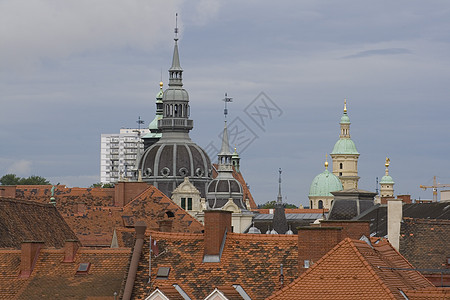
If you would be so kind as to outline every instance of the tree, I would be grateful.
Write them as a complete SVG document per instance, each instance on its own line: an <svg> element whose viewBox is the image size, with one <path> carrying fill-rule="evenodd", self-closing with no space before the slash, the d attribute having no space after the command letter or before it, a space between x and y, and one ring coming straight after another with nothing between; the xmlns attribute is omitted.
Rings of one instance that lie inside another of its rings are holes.
<svg viewBox="0 0 450 300"><path fill-rule="evenodd" d="M115 184L113 183L95 183L91 185L90 188L114 188Z"/></svg>
<svg viewBox="0 0 450 300"><path fill-rule="evenodd" d="M261 205L258 205L258 208L265 209L271 209L275 208L276 201L274 199L273 201L269 201ZM283 206L286 208L296 208L298 207L292 204L284 203L283 202Z"/></svg>
<svg viewBox="0 0 450 300"><path fill-rule="evenodd" d="M19 177L14 174L7 174L0 178L0 181L1 185L48 185L52 184L45 178L40 176L33 175L27 178L23 178Z"/></svg>
<svg viewBox="0 0 450 300"><path fill-rule="evenodd" d="M14 174L7 174L0 178L0 184L3 185L18 185L21 179L22 178L18 177Z"/></svg>

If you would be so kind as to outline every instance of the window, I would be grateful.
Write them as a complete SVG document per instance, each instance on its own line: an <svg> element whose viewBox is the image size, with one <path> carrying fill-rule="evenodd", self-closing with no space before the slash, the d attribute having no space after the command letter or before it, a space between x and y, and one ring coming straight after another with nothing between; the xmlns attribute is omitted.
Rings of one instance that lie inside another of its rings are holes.
<svg viewBox="0 0 450 300"><path fill-rule="evenodd" d="M318 207L319 209L323 209L323 202L324 201L320 200L318 202Z"/></svg>
<svg viewBox="0 0 450 300"><path fill-rule="evenodd" d="M170 271L170 267L159 267L157 273L156 279L168 279L168 278Z"/></svg>
<svg viewBox="0 0 450 300"><path fill-rule="evenodd" d="M310 266L310 260L304 260L304 268L309 268Z"/></svg>
<svg viewBox="0 0 450 300"><path fill-rule="evenodd" d="M188 198L187 209L188 210L192 210L192 198Z"/></svg>
<svg viewBox="0 0 450 300"><path fill-rule="evenodd" d="M339 176L342 176L342 172L339 172Z"/></svg>
<svg viewBox="0 0 450 300"><path fill-rule="evenodd" d="M343 169L343 163L340 163L340 169Z"/></svg>
<svg viewBox="0 0 450 300"><path fill-rule="evenodd" d="M181 207L184 209L186 209L186 198L181 198Z"/></svg>
<svg viewBox="0 0 450 300"><path fill-rule="evenodd" d="M87 274L88 272L90 267L90 263L80 263L78 268L76 272L77 276L79 274Z"/></svg>

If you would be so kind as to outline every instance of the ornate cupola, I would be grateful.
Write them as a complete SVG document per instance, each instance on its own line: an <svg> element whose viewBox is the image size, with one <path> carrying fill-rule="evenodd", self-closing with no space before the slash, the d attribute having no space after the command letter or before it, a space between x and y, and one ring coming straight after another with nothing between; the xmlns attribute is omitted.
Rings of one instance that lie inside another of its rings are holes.
<svg viewBox="0 0 450 300"><path fill-rule="evenodd" d="M228 201L232 201L236 205L242 210L247 210L246 206L243 200L243 190L241 184L233 176L232 154L229 149L228 135L226 118L227 112L226 107L224 111L225 119L222 140L222 144L220 152L218 154L218 158L217 177L209 183L207 191L207 200L210 209L215 209L224 207ZM227 99L232 100L225 95L225 104L226 106Z"/></svg>
<svg viewBox="0 0 450 300"><path fill-rule="evenodd" d="M343 188L342 184L338 177L328 171L328 166L327 155L326 157L325 166L325 170L321 173L316 176L313 180L310 187L309 197L310 203L310 208L315 209L330 209L334 197L330 192L341 191Z"/></svg>
<svg viewBox="0 0 450 300"><path fill-rule="evenodd" d="M344 189L357 189L359 180L357 164L358 162L359 154L354 143L350 137L350 120L347 113L347 104L345 99L344 101L344 110L340 122L340 132L339 139L336 143L330 155L331 155L333 163L333 174L337 176L341 181Z"/></svg>
<svg viewBox="0 0 450 300"><path fill-rule="evenodd" d="M158 127L162 135L159 141L146 149L140 161L138 166L141 171L143 180L152 184L165 194L170 197L177 186L183 182L185 177L189 177L189 182L193 184L199 191L202 197L206 197L206 188L211 179L211 164L207 153L190 139L189 132L193 127L193 121L189 119L190 110L189 103L189 96L187 92L183 87L182 78L183 69L181 69L178 46L178 27L175 27L175 42L172 60L172 65L169 70L169 81L168 88L162 93L162 118L158 120Z"/></svg>
<svg viewBox="0 0 450 300"><path fill-rule="evenodd" d="M393 190L394 183L393 179L389 174L390 159L386 157L385 166L385 174L382 178L380 182L380 196L383 197L394 197L394 188Z"/></svg>
<svg viewBox="0 0 450 300"><path fill-rule="evenodd" d="M144 150L146 149L155 143L160 139L162 135L161 133L161 129L158 128L158 122L163 116L163 83L162 81L158 84L160 85L160 89L156 96L156 112L155 116L153 120L149 125L148 128L150 132L148 133L144 136L142 138L144 141Z"/></svg>

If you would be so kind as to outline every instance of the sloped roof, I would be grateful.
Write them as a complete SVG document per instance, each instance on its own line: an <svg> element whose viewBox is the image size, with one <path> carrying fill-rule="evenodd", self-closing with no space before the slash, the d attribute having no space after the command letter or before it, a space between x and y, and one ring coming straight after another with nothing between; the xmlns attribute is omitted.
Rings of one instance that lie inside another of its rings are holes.
<svg viewBox="0 0 450 300"><path fill-rule="evenodd" d="M297 276L298 269L297 264L298 255L297 244L298 236L274 235L256 235L228 233L221 258L220 263L203 263L204 239L203 234L188 234L152 232L148 232L140 260L132 296L137 299L143 299L151 293L156 287L177 284L193 299L204 299L216 288L224 292L228 291L228 295L234 295L229 292L234 284L239 284L252 299L264 299L270 295L279 288L280 264L283 264L285 285L290 282ZM156 257L152 256L151 269L151 284L148 283L149 253L149 233L157 242L160 254ZM156 278L157 271L160 266L170 267L169 279L161 280Z"/></svg>
<svg viewBox="0 0 450 300"><path fill-rule="evenodd" d="M403 210L403 217L422 219L431 219L450 220L450 202L434 202L432 203L415 203L403 204L402 208ZM360 215L353 218L356 220L366 220L370 221L371 233L376 233L376 235L381 237L387 235L387 205L381 205L377 204Z"/></svg>
<svg viewBox="0 0 450 300"><path fill-rule="evenodd" d="M0 299L22 299L26 300L39 299L113 299L113 292L119 293L123 281L126 276L131 249L105 249L95 250L79 248L74 262L64 262L64 249L41 249L34 270L28 279L19 278L21 250L0 250L0 280L2 288L0 290ZM91 263L88 274L78 275L76 273L80 263Z"/></svg>
<svg viewBox="0 0 450 300"><path fill-rule="evenodd" d="M404 299L399 290L410 290L431 287L433 285L417 271L409 271L390 269L388 268L409 268L413 267L388 243L383 241L371 246L363 241L346 238L331 250L314 265L288 286L273 295L267 299L393 299Z"/></svg>
<svg viewBox="0 0 450 300"><path fill-rule="evenodd" d="M447 267L446 261L449 255L450 243L450 220L436 220L420 219L404 218L401 225L400 246L400 252L414 267L422 269L442 269Z"/></svg>
<svg viewBox="0 0 450 300"><path fill-rule="evenodd" d="M408 296L409 300L441 300L450 299L450 288L438 288L432 287L434 288L427 288L416 290L408 290L404 293Z"/></svg>
<svg viewBox="0 0 450 300"><path fill-rule="evenodd" d="M53 205L49 204L44 204L28 201L6 198L0 198L0 248L11 248L20 249L23 241L31 240L44 242L44 245L48 247L63 247L65 240L77 239L77 237Z"/></svg>
<svg viewBox="0 0 450 300"><path fill-rule="evenodd" d="M203 225L190 215L154 186L149 185L124 206L117 206L114 202L114 189L104 188L68 188L58 185L55 191L56 207L62 216L84 246L100 246L105 247L110 246L114 230L119 228L132 227L136 221L143 219L150 229L159 229L158 221L169 218L168 214L173 215L173 231L200 233L203 229ZM16 194L22 198L47 203L49 198L51 186L39 186L35 187L23 186L16 186ZM131 244L121 245L119 246L132 246Z"/></svg>

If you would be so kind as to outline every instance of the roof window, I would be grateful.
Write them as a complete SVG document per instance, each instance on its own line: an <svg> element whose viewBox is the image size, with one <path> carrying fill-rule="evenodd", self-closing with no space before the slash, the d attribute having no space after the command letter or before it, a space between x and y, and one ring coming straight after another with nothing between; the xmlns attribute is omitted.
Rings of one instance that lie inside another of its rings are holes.
<svg viewBox="0 0 450 300"><path fill-rule="evenodd" d="M76 274L87 274L90 268L91 263L87 262L89 263L80 263L76 272Z"/></svg>
<svg viewBox="0 0 450 300"><path fill-rule="evenodd" d="M170 271L170 267L159 267L157 272L156 279L168 279L168 278Z"/></svg>

